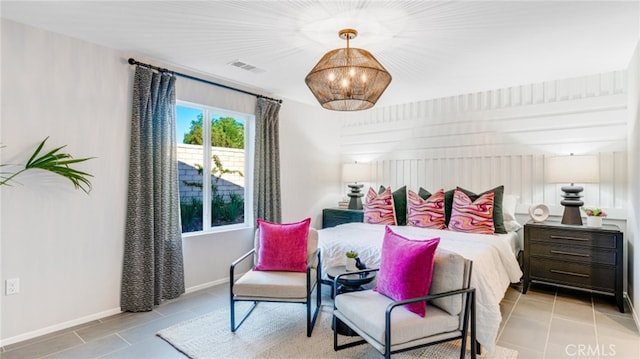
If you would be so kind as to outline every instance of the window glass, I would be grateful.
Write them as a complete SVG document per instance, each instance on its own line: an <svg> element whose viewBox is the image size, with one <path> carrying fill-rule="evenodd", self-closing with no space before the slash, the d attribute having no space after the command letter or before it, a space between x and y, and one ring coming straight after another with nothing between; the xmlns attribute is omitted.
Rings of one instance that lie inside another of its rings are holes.
<svg viewBox="0 0 640 359"><path fill-rule="evenodd" d="M211 171L212 175L211 194L212 211L211 226L217 226L244 222L245 154L244 123L232 117L212 114L210 118L211 128Z"/></svg>
<svg viewBox="0 0 640 359"><path fill-rule="evenodd" d="M252 157L248 151L249 124L253 117L249 115L236 113L200 105L179 102L176 109L178 176L180 188L180 207L183 233L209 231L241 224L250 221L246 199L250 198L247 183L251 183L246 176ZM209 191L202 190L208 187Z"/></svg>

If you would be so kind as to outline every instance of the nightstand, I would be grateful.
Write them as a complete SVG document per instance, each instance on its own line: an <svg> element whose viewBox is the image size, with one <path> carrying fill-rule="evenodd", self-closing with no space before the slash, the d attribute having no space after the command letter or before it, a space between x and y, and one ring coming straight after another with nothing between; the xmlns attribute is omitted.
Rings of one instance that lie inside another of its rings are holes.
<svg viewBox="0 0 640 359"><path fill-rule="evenodd" d="M540 223L526 223L524 229L524 273L523 294L526 294L530 283L536 281L611 294L615 296L616 303L620 311L624 313L623 292L623 235L616 225L604 225L600 228L593 228L582 226Z"/></svg>
<svg viewBox="0 0 640 359"><path fill-rule="evenodd" d="M323 209L322 222L322 228L333 227L340 224L355 222L363 222L364 214L363 210L359 210L336 208L329 208Z"/></svg>

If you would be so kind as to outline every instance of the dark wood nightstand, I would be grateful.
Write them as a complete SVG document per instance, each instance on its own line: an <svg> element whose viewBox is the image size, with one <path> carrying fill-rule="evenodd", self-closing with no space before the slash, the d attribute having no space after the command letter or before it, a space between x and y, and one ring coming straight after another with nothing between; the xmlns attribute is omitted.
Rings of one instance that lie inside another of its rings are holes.
<svg viewBox="0 0 640 359"><path fill-rule="evenodd" d="M363 210L357 210L337 208L328 208L323 210L323 215L322 228L333 227L340 224L355 222L363 222L364 213Z"/></svg>
<svg viewBox="0 0 640 359"><path fill-rule="evenodd" d="M526 223L524 229L524 271L523 294L526 294L530 283L536 281L601 292L614 295L619 310L624 313L623 290L623 234L616 225L605 225L600 228L594 228L582 226L540 223Z"/></svg>

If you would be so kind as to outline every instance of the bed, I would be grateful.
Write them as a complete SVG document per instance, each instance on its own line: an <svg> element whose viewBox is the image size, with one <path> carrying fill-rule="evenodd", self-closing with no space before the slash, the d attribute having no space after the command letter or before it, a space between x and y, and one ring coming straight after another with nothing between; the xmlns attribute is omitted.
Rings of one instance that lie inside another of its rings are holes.
<svg viewBox="0 0 640 359"><path fill-rule="evenodd" d="M470 284L476 288L477 296L476 308L477 312L477 340L488 351L494 351L499 326L502 320L499 305L510 283L519 282L522 275L515 253L519 248L517 233L512 231L505 234L486 235L406 226L389 226L397 233L411 239L425 239L437 237L441 238L439 247L458 253L473 261L473 272ZM350 250L358 252L361 261L371 268L379 267L380 255L385 226L379 224L357 223L347 223L335 227L319 230L319 246L322 252L322 269L325 274L328 267L344 265L345 253Z"/></svg>

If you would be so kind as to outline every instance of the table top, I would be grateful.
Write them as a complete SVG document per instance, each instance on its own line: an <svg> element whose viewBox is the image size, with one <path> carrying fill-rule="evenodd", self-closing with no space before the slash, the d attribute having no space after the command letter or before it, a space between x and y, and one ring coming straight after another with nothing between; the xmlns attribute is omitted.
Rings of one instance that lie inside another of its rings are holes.
<svg viewBox="0 0 640 359"><path fill-rule="evenodd" d="M356 273L343 276L340 277L340 283L349 286L359 286L370 282L376 277L376 272L359 273ZM347 273L346 266L342 265L343 266L336 266L327 268L327 276L332 280L340 274Z"/></svg>

